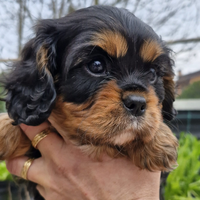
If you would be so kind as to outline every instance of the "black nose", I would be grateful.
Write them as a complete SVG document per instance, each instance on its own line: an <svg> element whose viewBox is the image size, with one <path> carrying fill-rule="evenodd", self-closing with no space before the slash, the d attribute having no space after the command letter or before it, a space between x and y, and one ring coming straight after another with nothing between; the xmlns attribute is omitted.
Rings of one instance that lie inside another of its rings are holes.
<svg viewBox="0 0 200 200"><path fill-rule="evenodd" d="M135 116L139 116L143 115L146 109L146 101L144 97L132 95L127 96L124 100L123 98L123 100L125 108L133 115Z"/></svg>

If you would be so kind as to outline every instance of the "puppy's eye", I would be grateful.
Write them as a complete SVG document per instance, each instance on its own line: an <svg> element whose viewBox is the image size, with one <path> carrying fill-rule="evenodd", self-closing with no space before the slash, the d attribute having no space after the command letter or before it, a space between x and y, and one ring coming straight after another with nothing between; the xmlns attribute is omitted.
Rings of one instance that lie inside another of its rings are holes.
<svg viewBox="0 0 200 200"><path fill-rule="evenodd" d="M151 68L150 71L149 75L150 79L150 83L153 84L155 83L157 79L157 75L155 69Z"/></svg>
<svg viewBox="0 0 200 200"><path fill-rule="evenodd" d="M96 75L101 75L105 74L106 70L106 66L104 62L102 61L97 60L90 62L87 67L89 71L90 72Z"/></svg>

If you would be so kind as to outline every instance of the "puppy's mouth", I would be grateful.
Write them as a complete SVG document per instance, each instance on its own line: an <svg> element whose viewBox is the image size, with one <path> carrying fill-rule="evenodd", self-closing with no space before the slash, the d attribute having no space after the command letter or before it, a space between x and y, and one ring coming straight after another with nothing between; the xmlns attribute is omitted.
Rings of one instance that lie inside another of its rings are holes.
<svg viewBox="0 0 200 200"><path fill-rule="evenodd" d="M119 145L120 146L131 142L135 140L136 138L136 134L135 136L133 128L132 128L125 130L120 133L119 133L115 136L113 136L110 140L111 143L115 145Z"/></svg>
<svg viewBox="0 0 200 200"><path fill-rule="evenodd" d="M146 143L150 141L154 136L157 129L157 125L154 124L154 127L152 122L149 123L151 124L146 123L146 117L140 117L130 116L128 121L129 121L127 126L125 129L118 132L109 139L109 142L115 145L121 146L126 145L136 140L141 140Z"/></svg>

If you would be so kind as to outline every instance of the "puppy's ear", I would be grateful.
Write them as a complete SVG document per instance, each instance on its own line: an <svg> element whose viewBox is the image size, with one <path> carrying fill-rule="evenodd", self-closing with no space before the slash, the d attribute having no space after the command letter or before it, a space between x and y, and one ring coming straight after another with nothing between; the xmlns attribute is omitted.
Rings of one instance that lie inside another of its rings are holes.
<svg viewBox="0 0 200 200"><path fill-rule="evenodd" d="M37 125L41 123L47 119L51 112L53 104L55 100L56 96L56 91L54 85L54 76L56 72L56 41L54 40L56 32L56 28L52 24L54 23L48 24L48 19L40 22L36 28L36 36L31 40L27 43L22 51L20 60L12 65L13 69L6 79L4 84L7 92L6 102L6 106L8 111L9 116L13 119L15 125L22 123L29 125Z"/></svg>
<svg viewBox="0 0 200 200"><path fill-rule="evenodd" d="M177 111L175 110L173 106L173 102L175 101L175 84L173 78L174 80L174 75L172 67L173 63L174 63L173 60L169 60L168 65L165 70L165 74L163 78L163 82L165 91L165 96L163 102L163 106L162 110L163 114L163 118L169 121L170 121L177 115Z"/></svg>

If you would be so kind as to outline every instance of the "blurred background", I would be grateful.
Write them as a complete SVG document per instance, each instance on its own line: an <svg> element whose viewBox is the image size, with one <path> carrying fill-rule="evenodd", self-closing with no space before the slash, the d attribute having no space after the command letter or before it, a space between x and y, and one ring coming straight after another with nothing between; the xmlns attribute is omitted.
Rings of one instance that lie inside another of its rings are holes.
<svg viewBox="0 0 200 200"><path fill-rule="evenodd" d="M200 143L198 139L200 138L200 0L0 0L0 73L7 70L7 65L18 58L23 45L33 36L33 26L39 19L54 18L62 17L75 10L93 5L108 5L126 8L152 27L155 31L168 45L173 51L173 57L175 61L175 65L174 69L175 73L176 89L177 98L175 104L175 108L179 111L176 119L172 122L165 122L169 125L180 140L179 155L178 159L179 167L169 175L163 173L161 181L161 199L170 200L189 200L191 199L200 200ZM0 162L0 199L5 200L19 200L30 199L27 193L24 185L19 187L14 184L10 175L5 168L5 162ZM4 105L1 101L0 106L0 112L6 111Z"/></svg>

